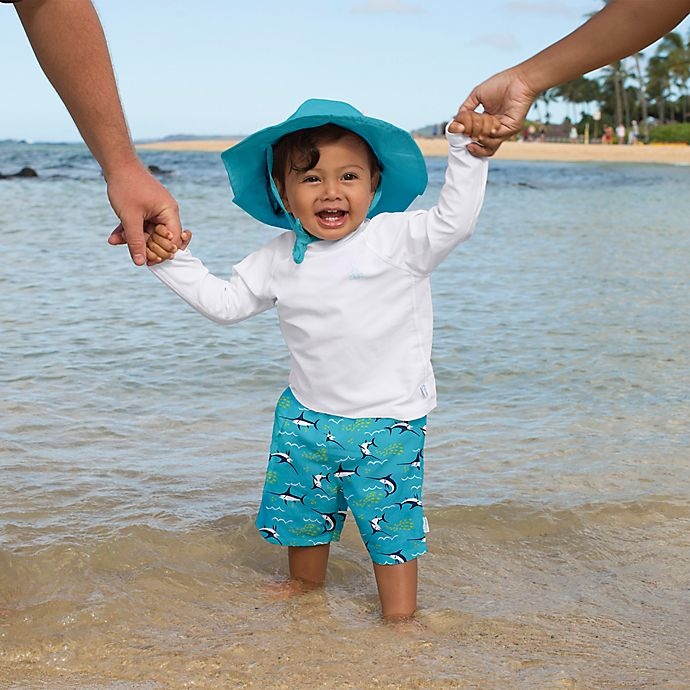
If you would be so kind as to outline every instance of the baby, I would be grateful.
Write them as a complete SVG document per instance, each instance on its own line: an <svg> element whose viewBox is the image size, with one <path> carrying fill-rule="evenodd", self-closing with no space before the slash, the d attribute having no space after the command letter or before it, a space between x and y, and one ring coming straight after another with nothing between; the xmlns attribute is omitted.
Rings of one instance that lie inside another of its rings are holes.
<svg viewBox="0 0 690 690"><path fill-rule="evenodd" d="M426 415L436 406L436 388L431 364L432 316L430 274L453 249L472 234L483 200L487 174L487 160L470 155L466 145L490 135L496 124L494 117L463 111L448 127L449 160L439 202L429 210L405 211L427 185L426 163L410 134L387 122L366 116L346 103L314 99L306 102L283 123L258 131L222 154L238 206L262 222L288 230L235 265L229 281L214 276L186 249L191 233L185 233L178 252L164 226L157 226L148 239L148 260L155 275L195 309L216 322L232 324L274 307L292 361L287 387L277 402L262 501L255 524L267 542L287 547L290 577L303 588L324 583L331 541L338 541L349 507L372 560L384 619L409 619L416 610L417 558L425 553L428 528L422 501Z"/></svg>

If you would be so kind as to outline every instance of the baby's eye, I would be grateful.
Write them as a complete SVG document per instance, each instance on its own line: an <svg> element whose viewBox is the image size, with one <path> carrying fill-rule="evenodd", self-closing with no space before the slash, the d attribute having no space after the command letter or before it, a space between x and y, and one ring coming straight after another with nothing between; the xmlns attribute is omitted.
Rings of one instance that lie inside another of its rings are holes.
<svg viewBox="0 0 690 690"><path fill-rule="evenodd" d="M320 181L318 177L313 175L312 175L308 176L306 176L302 181L306 183L311 183Z"/></svg>
<svg viewBox="0 0 690 690"><path fill-rule="evenodd" d="M358 179L358 175L356 173L352 172L348 172L343 175L343 179L346 180L354 180Z"/></svg>

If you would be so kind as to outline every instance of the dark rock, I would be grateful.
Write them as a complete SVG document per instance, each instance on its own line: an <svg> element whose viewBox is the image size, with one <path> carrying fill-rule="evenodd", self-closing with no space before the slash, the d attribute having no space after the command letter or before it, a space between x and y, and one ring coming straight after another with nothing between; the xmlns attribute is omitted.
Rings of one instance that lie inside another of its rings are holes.
<svg viewBox="0 0 690 690"><path fill-rule="evenodd" d="M148 169L152 174L157 175L164 175L172 173L170 172L172 171L163 169L156 165L150 165L149 164Z"/></svg>
<svg viewBox="0 0 690 690"><path fill-rule="evenodd" d="M12 174L4 175L0 172L0 179L6 179L18 177L25 178L33 178L39 176L37 172L33 169L29 167L23 167L19 172Z"/></svg>

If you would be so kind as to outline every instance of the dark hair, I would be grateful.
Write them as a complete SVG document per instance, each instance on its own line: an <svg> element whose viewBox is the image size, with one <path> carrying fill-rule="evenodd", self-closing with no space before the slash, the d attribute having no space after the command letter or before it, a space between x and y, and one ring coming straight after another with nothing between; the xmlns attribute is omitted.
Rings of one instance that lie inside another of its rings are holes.
<svg viewBox="0 0 690 690"><path fill-rule="evenodd" d="M301 173L316 167L320 157L318 143L331 143L339 140L346 136L355 136L366 145L370 167L372 173L383 171L383 166L366 140L354 132L338 125L329 123L318 127L303 129L284 135L273 147L273 164L272 169L268 174L275 179L280 192L284 185L284 181L288 168ZM284 212L271 192L270 179L266 178L266 183L270 200L276 215L283 215Z"/></svg>

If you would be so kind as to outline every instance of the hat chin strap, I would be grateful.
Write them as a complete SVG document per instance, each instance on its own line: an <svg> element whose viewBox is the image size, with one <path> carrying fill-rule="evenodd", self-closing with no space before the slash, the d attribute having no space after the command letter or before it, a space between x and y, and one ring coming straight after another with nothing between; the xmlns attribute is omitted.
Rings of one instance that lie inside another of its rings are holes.
<svg viewBox="0 0 690 690"><path fill-rule="evenodd" d="M375 207L378 203L381 197L381 180L379 183L375 192L368 210L367 217L369 214Z"/></svg>
<svg viewBox="0 0 690 690"><path fill-rule="evenodd" d="M272 147L267 147L267 159L269 182L272 193L276 201L285 214L292 229L296 236L292 254L296 264L300 264L304 259L308 243L321 240L307 232L303 227L300 220L296 218L290 213L286 209L271 174L273 166L273 156Z"/></svg>

